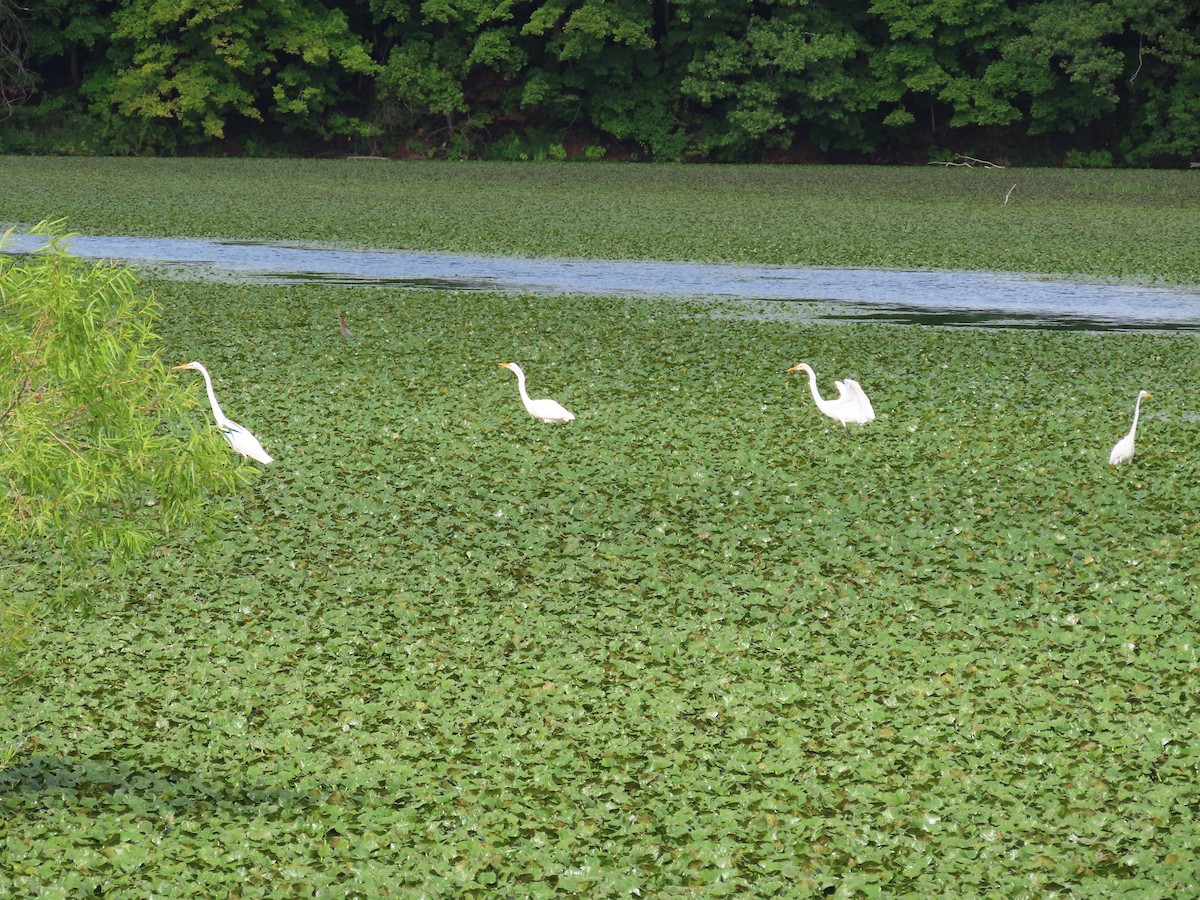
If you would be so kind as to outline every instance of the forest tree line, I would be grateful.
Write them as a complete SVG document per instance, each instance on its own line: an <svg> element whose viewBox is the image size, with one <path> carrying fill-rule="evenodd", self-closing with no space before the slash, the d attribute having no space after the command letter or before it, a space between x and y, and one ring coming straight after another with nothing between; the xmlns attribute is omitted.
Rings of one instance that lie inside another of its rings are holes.
<svg viewBox="0 0 1200 900"><path fill-rule="evenodd" d="M916 162L963 153L1025 163L1099 165L1184 165L1200 157L1200 5L1167 0L436 0L0 0L0 152L133 154L318 152L506 158L573 156L726 161L801 160Z"/></svg>

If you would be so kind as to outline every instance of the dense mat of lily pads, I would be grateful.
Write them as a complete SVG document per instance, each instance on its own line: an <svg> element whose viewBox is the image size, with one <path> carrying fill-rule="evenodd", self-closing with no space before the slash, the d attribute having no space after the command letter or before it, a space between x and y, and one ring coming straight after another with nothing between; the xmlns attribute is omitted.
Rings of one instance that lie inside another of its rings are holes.
<svg viewBox="0 0 1200 900"><path fill-rule="evenodd" d="M9 728L29 737L22 758L0 776L0 883L6 892L310 896L674 896L699 893L955 896L1184 895L1200 876L1198 681L1200 534L1194 337L791 325L708 316L703 304L341 289L158 284L167 353L209 364L226 413L254 430L274 457L214 539L181 532L79 618L41 639L35 670L13 687ZM802 359L814 365L828 394L834 377L855 376L872 396L878 420L849 436L814 409L802 378L784 370ZM546 426L524 413L504 360L524 364L534 396L553 396L579 416L570 426ZM1137 388L1150 388L1133 465L1110 468L1107 450L1127 430ZM341 338L336 315L344 308L355 338Z"/></svg>
<svg viewBox="0 0 1200 900"><path fill-rule="evenodd" d="M1197 172L796 166L684 166L395 162L378 160L107 159L6 157L0 160L4 175L0 222L29 223L64 215L73 229L87 233L290 240L503 255L698 260L778 264L953 268L1090 275L1200 285L1200 241L1196 240L1200 181Z"/></svg>

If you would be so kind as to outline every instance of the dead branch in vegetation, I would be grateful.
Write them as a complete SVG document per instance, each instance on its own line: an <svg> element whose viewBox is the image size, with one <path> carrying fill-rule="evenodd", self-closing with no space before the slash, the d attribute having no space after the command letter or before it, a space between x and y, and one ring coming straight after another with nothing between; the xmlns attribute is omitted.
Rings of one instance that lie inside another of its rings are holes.
<svg viewBox="0 0 1200 900"><path fill-rule="evenodd" d="M945 167L973 167L977 164L989 169L1003 169L1007 167L990 161L967 156L957 153L952 161L930 161L928 165L941 165Z"/></svg>

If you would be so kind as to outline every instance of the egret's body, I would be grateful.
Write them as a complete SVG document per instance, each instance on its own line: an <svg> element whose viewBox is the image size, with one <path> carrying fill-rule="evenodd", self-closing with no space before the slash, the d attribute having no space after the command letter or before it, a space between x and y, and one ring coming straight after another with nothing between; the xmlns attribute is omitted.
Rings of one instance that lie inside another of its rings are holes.
<svg viewBox="0 0 1200 900"><path fill-rule="evenodd" d="M834 381L839 393L837 397L827 400L820 395L817 385L815 373L811 367L804 363L791 367L788 372L803 371L807 373L811 394L818 409L824 414L841 423L849 434L849 424L865 424L874 420L875 416L871 402L857 381L849 378L842 381Z"/></svg>
<svg viewBox="0 0 1200 900"><path fill-rule="evenodd" d="M502 363L500 367L508 368L516 374L518 381L518 388L523 404L530 415L546 423L566 423L574 420L575 415L554 400L549 398L531 399L527 392L524 372L517 363Z"/></svg>
<svg viewBox="0 0 1200 900"><path fill-rule="evenodd" d="M1131 462L1134 456L1136 432L1140 413L1140 406L1143 398L1147 398L1152 395L1144 390L1140 390L1137 397L1132 425L1130 431L1116 443L1110 454L1109 463L1115 465Z"/></svg>
<svg viewBox="0 0 1200 900"><path fill-rule="evenodd" d="M206 368L200 362L194 361L186 364L172 367L176 370L188 369L200 372L204 379L207 393L217 426L233 450L242 455L264 464L271 464L274 460L264 449L256 437L249 431L223 414L215 395L211 378Z"/></svg>

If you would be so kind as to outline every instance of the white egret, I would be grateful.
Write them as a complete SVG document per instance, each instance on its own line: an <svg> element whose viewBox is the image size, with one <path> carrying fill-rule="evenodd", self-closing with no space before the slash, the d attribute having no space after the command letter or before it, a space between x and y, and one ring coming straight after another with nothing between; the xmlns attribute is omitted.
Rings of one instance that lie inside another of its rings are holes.
<svg viewBox="0 0 1200 900"><path fill-rule="evenodd" d="M509 369L517 375L519 392L524 405L529 414L546 423L567 423L574 419L575 415L562 406L557 401L548 398L536 399L531 399L527 393L524 372L517 363L503 363L498 366Z"/></svg>
<svg viewBox="0 0 1200 900"><path fill-rule="evenodd" d="M1131 462L1134 456L1136 431L1140 414L1140 406L1143 398L1148 398L1152 395L1147 390L1140 390L1137 397L1132 425L1128 433L1116 443L1110 454L1109 460L1110 464L1115 465Z"/></svg>
<svg viewBox="0 0 1200 900"><path fill-rule="evenodd" d="M242 455L265 464L273 463L273 459L264 449L256 437L249 431L237 423L225 417L217 401L210 376L206 368L199 361L193 361L186 364L174 366L173 370L191 369L201 373L205 382L207 393L216 423L218 427L233 450Z"/></svg>
<svg viewBox="0 0 1200 900"><path fill-rule="evenodd" d="M849 424L865 424L874 420L875 416L871 402L857 381L848 378L843 381L834 381L840 394L835 398L827 400L820 395L813 369L805 363L801 363L788 369L788 372L804 371L808 375L810 390L816 405L822 413L841 423L849 434Z"/></svg>

